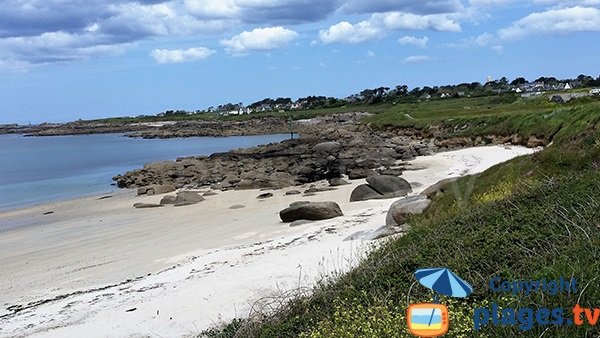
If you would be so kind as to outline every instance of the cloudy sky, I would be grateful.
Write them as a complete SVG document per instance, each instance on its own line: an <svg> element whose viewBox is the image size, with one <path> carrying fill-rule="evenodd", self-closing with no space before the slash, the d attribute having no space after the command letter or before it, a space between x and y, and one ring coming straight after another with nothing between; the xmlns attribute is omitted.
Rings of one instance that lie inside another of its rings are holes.
<svg viewBox="0 0 600 338"><path fill-rule="evenodd" d="M534 79L540 76L575 77L582 73L596 76L600 75L600 0L169 0L3 0L0 15L0 123L58 121L113 116L152 114L169 109L195 110L230 102L250 103L267 97L321 95L344 97L369 87L406 84L410 87L479 81L484 82L487 76Z"/></svg>

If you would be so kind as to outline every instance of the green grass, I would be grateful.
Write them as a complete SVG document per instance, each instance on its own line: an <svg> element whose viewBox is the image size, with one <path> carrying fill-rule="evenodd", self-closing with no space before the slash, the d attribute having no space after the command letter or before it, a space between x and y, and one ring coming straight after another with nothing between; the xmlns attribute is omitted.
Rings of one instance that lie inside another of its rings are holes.
<svg viewBox="0 0 600 338"><path fill-rule="evenodd" d="M406 303L407 291L414 282L413 272L420 267L449 267L474 285L475 293L471 298L452 302L451 330L446 337L599 337L600 327L585 326L536 327L524 332L514 326L488 326L478 333L473 330L472 314L475 307L496 303L503 307L521 308L562 307L567 313L577 302L586 307L600 307L600 205L600 104L596 100L580 101L569 105L555 106L547 102L517 100L510 103L500 103L488 109L489 99L463 99L452 101L444 110L441 102L424 103L409 112L413 119L406 120L403 114L409 106L395 107L372 118L370 122L374 127L425 127L431 124L448 124L470 122L470 128L457 134L513 133L534 134L553 138L554 144L543 151L530 156L521 157L494 167L482 174L460 179L454 189L436 196L427 214L410 218L411 230L403 237L388 241L370 254L358 267L338 278L321 282L310 296L296 297L276 313L268 313L235 322L220 337L254 337L408 337L403 320ZM528 297L493 293L487 287L490 278L496 275L512 280L526 280L542 278L577 277L580 287L578 294L561 294L551 297L536 293ZM411 294L411 302L430 300L431 294L422 287L415 287ZM478 109L461 110L468 103Z"/></svg>

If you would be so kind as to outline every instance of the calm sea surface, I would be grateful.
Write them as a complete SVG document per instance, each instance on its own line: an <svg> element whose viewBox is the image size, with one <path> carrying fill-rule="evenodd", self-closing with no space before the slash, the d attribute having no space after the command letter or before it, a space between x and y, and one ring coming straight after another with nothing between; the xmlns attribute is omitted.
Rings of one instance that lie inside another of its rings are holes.
<svg viewBox="0 0 600 338"><path fill-rule="evenodd" d="M289 138L289 135L269 135L219 138L203 137L176 139L157 139L149 140L128 138L120 134L44 137L23 137L19 135L0 135L0 210L29 206L41 203L109 192L117 189L111 185L113 176L140 167L149 162L161 160L174 160L179 156L207 155L217 152L222 152L237 148L248 147L280 141Z"/></svg>

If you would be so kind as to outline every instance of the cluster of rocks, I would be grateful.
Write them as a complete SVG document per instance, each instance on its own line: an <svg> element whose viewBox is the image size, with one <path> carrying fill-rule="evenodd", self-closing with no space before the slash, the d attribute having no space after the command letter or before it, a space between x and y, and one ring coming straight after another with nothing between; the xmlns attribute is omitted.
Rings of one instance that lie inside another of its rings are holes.
<svg viewBox="0 0 600 338"><path fill-rule="evenodd" d="M243 189L276 189L323 180L331 180L335 184L344 184L337 179L346 174L351 179L365 178L374 175L401 175L404 168L399 161L412 159L416 156L435 153L435 147L431 142L425 143L414 139L409 136L394 136L374 133L365 126L352 123L339 124L321 125L313 130L307 126L302 128L307 131L298 139L291 139L279 143L204 156L181 158L175 161L165 161L146 164L142 169L131 171L113 178L119 187L124 188L142 187L154 184L168 184L180 188L184 187L196 188L209 186L218 190Z"/></svg>

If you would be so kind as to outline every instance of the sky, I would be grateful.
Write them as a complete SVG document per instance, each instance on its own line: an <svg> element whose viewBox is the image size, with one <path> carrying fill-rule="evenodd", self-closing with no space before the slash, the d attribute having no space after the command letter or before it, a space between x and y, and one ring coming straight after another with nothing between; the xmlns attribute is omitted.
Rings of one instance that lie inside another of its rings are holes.
<svg viewBox="0 0 600 338"><path fill-rule="evenodd" d="M367 88L405 84L412 88L474 81L485 82L488 76L496 79L505 76L511 79L522 76L532 81L543 75L570 79L582 74L600 76L600 0L250 0L2 0L0 15L0 123L27 123L58 122L114 116L149 115L172 109L198 110L231 102L248 104L265 98L288 97L294 99L311 95L346 97Z"/></svg>

